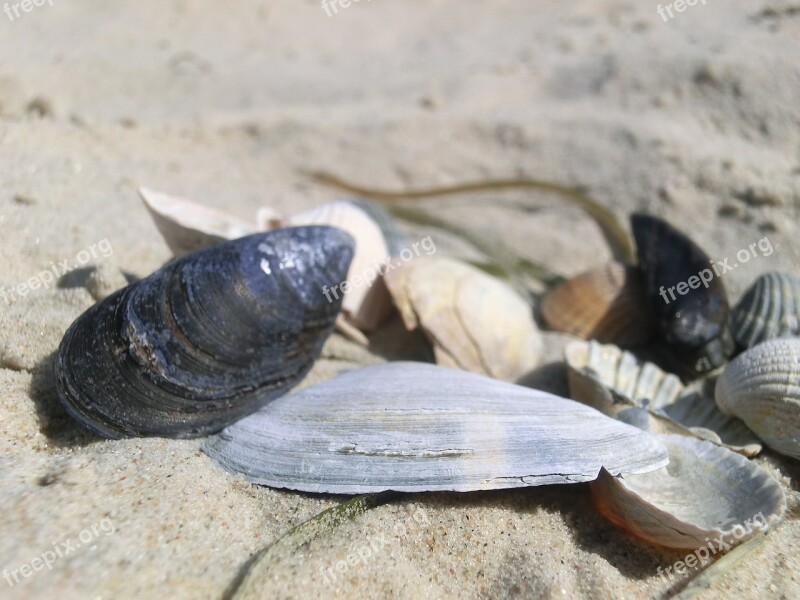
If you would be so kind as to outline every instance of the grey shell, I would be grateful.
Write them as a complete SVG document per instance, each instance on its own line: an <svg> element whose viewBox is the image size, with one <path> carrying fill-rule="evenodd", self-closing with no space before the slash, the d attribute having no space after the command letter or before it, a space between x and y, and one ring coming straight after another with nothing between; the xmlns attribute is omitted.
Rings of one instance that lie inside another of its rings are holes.
<svg viewBox="0 0 800 600"><path fill-rule="evenodd" d="M420 492L441 490L468 491L590 481L596 478L602 466L612 473L650 471L667 464L667 451L651 435L610 418L589 407L547 393L499 381L477 374L421 363L395 362L351 371L323 383L279 399L206 441L204 451L228 470L242 474L253 483L310 492L357 494L390 490Z"/></svg>

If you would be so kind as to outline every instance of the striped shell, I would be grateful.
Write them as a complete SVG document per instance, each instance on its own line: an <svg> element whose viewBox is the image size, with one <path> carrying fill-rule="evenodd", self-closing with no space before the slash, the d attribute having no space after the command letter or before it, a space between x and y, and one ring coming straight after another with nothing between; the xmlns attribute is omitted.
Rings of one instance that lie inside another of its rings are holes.
<svg viewBox="0 0 800 600"><path fill-rule="evenodd" d="M744 294L734 309L732 315L732 329L735 340L740 348L748 349L764 341L777 338L797 336L800 332L800 277L789 273L772 272L760 276Z"/></svg>
<svg viewBox="0 0 800 600"><path fill-rule="evenodd" d="M640 274L637 269L618 262L611 262L605 265L594 268L564 282L551 291L541 302L541 313L550 328L586 339L595 339L602 343L613 343L622 347L630 347L646 343L654 334L654 322L649 309Z"/></svg>
<svg viewBox="0 0 800 600"><path fill-rule="evenodd" d="M665 372L652 363L639 361L635 356L612 345L601 345L594 341L570 343L565 350L569 387L572 398L628 423L654 433L677 433L707 440L748 456L756 455L762 450L758 439L739 419L723 414L716 406L710 393L684 386L677 376Z"/></svg>
<svg viewBox="0 0 800 600"><path fill-rule="evenodd" d="M584 405L543 392L474 374L424 363L394 362L355 370L273 402L208 440L203 450L229 471L240 473L253 483L309 492L355 494L392 490L413 492L487 490L595 480L602 467L613 473L624 471L647 472L667 465L667 451L650 434L611 419Z"/></svg>
<svg viewBox="0 0 800 600"><path fill-rule="evenodd" d="M800 338L781 338L762 343L744 352L728 365L718 380L715 392L716 403L723 412L740 418L770 447L785 455L800 459Z"/></svg>
<svg viewBox="0 0 800 600"><path fill-rule="evenodd" d="M721 541L723 546L740 542L777 523L786 509L786 497L779 483L755 463L736 453L702 440L678 435L656 435L657 439L668 448L671 463L666 467L644 474L623 474L617 478L604 471L591 486L594 501L601 513L618 526L650 542L668 547L693 550L703 547L711 540ZM720 549L715 542L715 552Z"/></svg>

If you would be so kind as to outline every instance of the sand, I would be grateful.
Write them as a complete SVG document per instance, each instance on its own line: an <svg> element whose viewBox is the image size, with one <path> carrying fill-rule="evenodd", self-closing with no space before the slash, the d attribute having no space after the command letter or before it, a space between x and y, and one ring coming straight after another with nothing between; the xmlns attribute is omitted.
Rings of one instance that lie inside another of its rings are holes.
<svg viewBox="0 0 800 600"><path fill-rule="evenodd" d="M664 22L653 3L614 0L530 1L429 0L355 2L329 17L319 2L52 1L10 19L0 12L0 288L19 290L8 304L0 297L0 598L224 598L255 554L287 531L344 498L291 493L259 487L222 471L199 451L200 442L150 439L102 441L82 431L58 407L50 372L53 354L67 326L104 291L158 269L171 256L135 192L140 184L178 194L249 219L261 205L290 213L342 195L309 179L306 170L322 169L365 184L398 189L522 175L585 187L624 221L633 209L666 217L692 235L712 257L728 257L766 236L774 250L724 275L732 300L762 271L797 268L800 185L800 23L796 1L700 2ZM654 598L679 584L656 574L683 556L636 540L612 526L592 508L586 485L475 494L421 494L378 507L284 557L265 582L264 597ZM559 199L529 191L454 197L427 202L428 209L563 275L575 274L612 256L596 224ZM746 563L698 597L800 597L797 523L788 519ZM335 335L305 385L356 365L385 360ZM410 236L432 235L441 253L474 257L469 245L437 229L404 224ZM792 491L800 474L797 463L768 452L757 460ZM543 364L560 362L564 336L548 334ZM326 570L367 546L373 552L333 578ZM553 367L534 381L563 391L563 372ZM390 357L426 357L426 349L412 343ZM39 274L55 269L58 285ZM60 550L48 568L38 561Z"/></svg>

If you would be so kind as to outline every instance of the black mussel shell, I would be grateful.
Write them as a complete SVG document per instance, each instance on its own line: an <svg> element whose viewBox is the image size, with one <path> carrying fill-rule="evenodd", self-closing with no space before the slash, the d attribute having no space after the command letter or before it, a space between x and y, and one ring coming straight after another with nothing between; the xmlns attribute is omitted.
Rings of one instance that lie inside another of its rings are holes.
<svg viewBox="0 0 800 600"><path fill-rule="evenodd" d="M681 366L684 373L689 376L699 375L724 364L734 349L729 329L729 306L724 286L714 271L713 263L705 252L684 234L663 220L650 215L636 213L630 216L647 295L656 320L661 339L667 344L672 359Z"/></svg>
<svg viewBox="0 0 800 600"><path fill-rule="evenodd" d="M354 242L347 233L333 227L309 226L260 233L214 246L177 259L146 278L127 287L86 311L70 327L61 342L55 364L56 387L62 404L70 414L88 429L107 437L144 436L187 438L210 434L264 406L269 401L287 392L309 371L334 325L342 300L327 298L323 286L333 287L345 279L354 251Z"/></svg>

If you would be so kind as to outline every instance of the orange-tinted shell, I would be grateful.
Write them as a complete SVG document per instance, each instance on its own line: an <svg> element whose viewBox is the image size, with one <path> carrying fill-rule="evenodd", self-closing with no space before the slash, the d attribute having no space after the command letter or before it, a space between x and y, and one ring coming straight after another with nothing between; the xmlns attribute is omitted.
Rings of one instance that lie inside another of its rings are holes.
<svg viewBox="0 0 800 600"><path fill-rule="evenodd" d="M602 343L612 343L622 347L636 346L649 340L654 332L654 325L638 269L616 262L611 262L605 265L594 268L562 283L548 294L541 303L541 311L543 318L552 329L587 339L595 339Z"/></svg>

